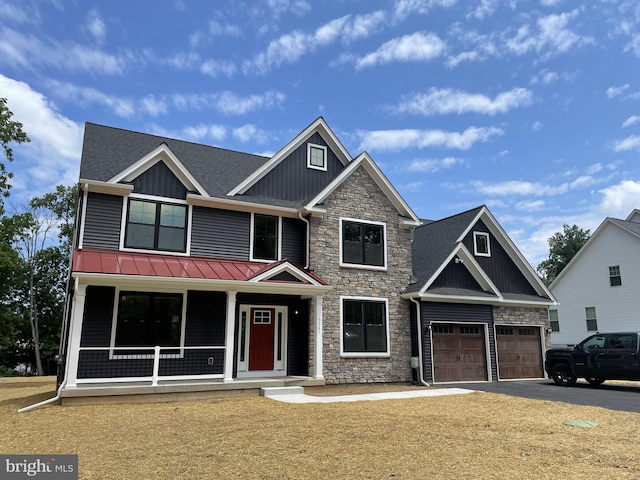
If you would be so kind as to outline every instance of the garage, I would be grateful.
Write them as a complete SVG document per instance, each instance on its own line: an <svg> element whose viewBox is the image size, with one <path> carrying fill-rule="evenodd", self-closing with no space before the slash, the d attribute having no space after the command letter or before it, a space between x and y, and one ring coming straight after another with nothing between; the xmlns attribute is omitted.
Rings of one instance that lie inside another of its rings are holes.
<svg viewBox="0 0 640 480"><path fill-rule="evenodd" d="M473 381L488 381L485 336L485 330L483 325L443 324L432 324L431 330L432 338L434 382Z"/></svg>
<svg viewBox="0 0 640 480"><path fill-rule="evenodd" d="M498 361L499 379L544 378L543 367L540 328L531 326L496 326L496 341Z"/></svg>

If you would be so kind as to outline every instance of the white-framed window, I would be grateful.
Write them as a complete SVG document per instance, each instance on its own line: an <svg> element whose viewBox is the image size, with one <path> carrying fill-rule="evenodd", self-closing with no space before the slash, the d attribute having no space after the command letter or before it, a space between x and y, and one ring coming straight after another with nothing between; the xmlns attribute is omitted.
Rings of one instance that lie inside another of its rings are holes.
<svg viewBox="0 0 640 480"><path fill-rule="evenodd" d="M270 261L277 261L280 257L281 224L280 217L276 216L254 213L252 213L251 226L251 260Z"/></svg>
<svg viewBox="0 0 640 480"><path fill-rule="evenodd" d="M307 168L320 170L327 171L327 147L325 146L308 143L307 146Z"/></svg>
<svg viewBox="0 0 640 480"><path fill-rule="evenodd" d="M557 309L550 309L549 311L549 315L550 327L552 332L560 332L559 321L558 313Z"/></svg>
<svg viewBox="0 0 640 480"><path fill-rule="evenodd" d="M180 348L184 346L184 336L186 308L186 292L142 291L117 289L110 345L114 347L132 347L131 351L118 349L112 350L111 357L116 358L126 358L132 354L137 358L152 357L154 353L147 349L156 346L165 347L176 347L176 349L162 349L163 355L177 356L181 355ZM135 347L145 347L145 350L136 350Z"/></svg>
<svg viewBox="0 0 640 480"><path fill-rule="evenodd" d="M621 286L622 284L620 266L618 265L616 266L609 266L609 274L610 286Z"/></svg>
<svg viewBox="0 0 640 480"><path fill-rule="evenodd" d="M158 197L137 197L132 196L124 199L121 242L121 249L151 252L169 252L179 254L184 254L188 253L189 244L188 237L189 218L191 214L191 208L184 201L178 200L171 201Z"/></svg>
<svg viewBox="0 0 640 480"><path fill-rule="evenodd" d="M384 222L375 222L346 218L340 218L340 265L346 267L351 267L382 270L386 270L387 260L386 225Z"/></svg>
<svg viewBox="0 0 640 480"><path fill-rule="evenodd" d="M490 237L488 233L484 232L473 232L474 246L474 256L483 256L490 257Z"/></svg>
<svg viewBox="0 0 640 480"><path fill-rule="evenodd" d="M365 297L354 297L340 296L341 337L341 357L390 357L389 344L388 303L387 298Z"/></svg>
<svg viewBox="0 0 640 480"><path fill-rule="evenodd" d="M598 331L597 319L596 312L596 307L585 307L586 323L587 327L587 331Z"/></svg>

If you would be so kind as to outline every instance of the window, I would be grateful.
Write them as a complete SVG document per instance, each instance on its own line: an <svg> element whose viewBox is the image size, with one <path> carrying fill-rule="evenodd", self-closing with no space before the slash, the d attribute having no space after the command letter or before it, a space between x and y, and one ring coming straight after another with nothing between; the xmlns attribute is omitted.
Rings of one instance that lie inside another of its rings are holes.
<svg viewBox="0 0 640 480"><path fill-rule="evenodd" d="M356 265L377 268L375 267L385 268L386 264L385 224L381 223L363 223L353 220L341 219L341 235L342 261L341 265L345 265L349 266Z"/></svg>
<svg viewBox="0 0 640 480"><path fill-rule="evenodd" d="M342 320L343 324L342 333L342 352L348 356L352 354L365 355L388 354L387 323L387 300L371 299L358 299L344 298L342 302Z"/></svg>
<svg viewBox="0 0 640 480"><path fill-rule="evenodd" d="M186 205L176 205L137 200L130 200L129 204L124 246L128 248L182 252L186 252L186 229L187 209Z"/></svg>
<svg viewBox="0 0 640 480"><path fill-rule="evenodd" d="M138 346L150 347L159 346L180 346L181 335L183 294L135 292L120 292L116 329L115 342L115 347Z"/></svg>
<svg viewBox="0 0 640 480"><path fill-rule="evenodd" d="M489 235L488 233L480 232L473 232L474 242L474 254L477 256L490 256L490 252Z"/></svg>
<svg viewBox="0 0 640 480"><path fill-rule="evenodd" d="M622 285L620 267L618 266L610 266L609 268L609 272L610 286L618 286Z"/></svg>
<svg viewBox="0 0 640 480"><path fill-rule="evenodd" d="M582 348L586 350L597 349L604 349L605 345L605 337L601 335L597 335L587 339L581 344Z"/></svg>
<svg viewBox="0 0 640 480"><path fill-rule="evenodd" d="M309 143L307 146L307 166L308 168L326 171L327 169L327 147L313 144Z"/></svg>
<svg viewBox="0 0 640 480"><path fill-rule="evenodd" d="M550 308L549 312L549 316L550 326L552 332L559 332L560 330L559 326L558 311L554 309L552 311Z"/></svg>
<svg viewBox="0 0 640 480"><path fill-rule="evenodd" d="M586 317L587 331L598 331L596 313L596 308L594 307L586 307L585 309L586 313Z"/></svg>
<svg viewBox="0 0 640 480"><path fill-rule="evenodd" d="M259 214L253 214L253 234L252 259L263 260L278 260L279 217Z"/></svg>

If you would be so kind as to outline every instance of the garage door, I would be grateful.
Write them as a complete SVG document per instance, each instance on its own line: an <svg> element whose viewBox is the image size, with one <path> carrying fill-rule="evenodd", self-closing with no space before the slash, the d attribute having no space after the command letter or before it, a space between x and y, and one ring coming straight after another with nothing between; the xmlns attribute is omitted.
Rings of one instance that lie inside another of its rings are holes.
<svg viewBox="0 0 640 480"><path fill-rule="evenodd" d="M533 378L539 378L543 377L542 353L541 349L540 328L534 327L504 326L496 327L496 340L498 359L499 375L500 379Z"/></svg>
<svg viewBox="0 0 640 480"><path fill-rule="evenodd" d="M465 381L487 381L487 375L485 337L483 325L432 324L433 365L434 369L434 382Z"/></svg>

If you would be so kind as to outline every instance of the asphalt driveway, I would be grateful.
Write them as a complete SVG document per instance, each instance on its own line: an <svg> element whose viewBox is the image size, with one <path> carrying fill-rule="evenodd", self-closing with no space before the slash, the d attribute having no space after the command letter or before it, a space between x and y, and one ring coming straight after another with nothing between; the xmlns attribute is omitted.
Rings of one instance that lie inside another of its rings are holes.
<svg viewBox="0 0 640 480"><path fill-rule="evenodd" d="M618 383L611 383L607 382L598 387L593 387L581 380L573 387L556 386L552 380L539 380L507 381L483 383L459 383L447 385L438 384L434 385L439 388L461 388L502 394L533 399L555 401L588 406L599 406L608 409L640 413L640 382Z"/></svg>

